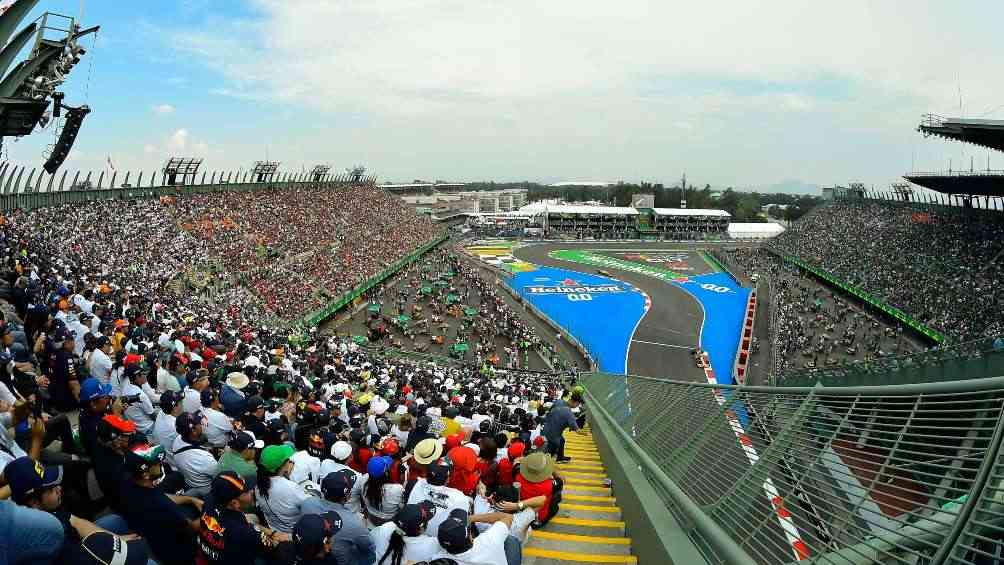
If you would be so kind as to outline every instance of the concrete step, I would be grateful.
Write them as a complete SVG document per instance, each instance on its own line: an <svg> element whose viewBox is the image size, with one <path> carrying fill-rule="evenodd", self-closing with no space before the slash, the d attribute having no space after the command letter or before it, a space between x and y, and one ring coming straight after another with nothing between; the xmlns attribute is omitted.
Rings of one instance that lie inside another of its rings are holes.
<svg viewBox="0 0 1004 565"><path fill-rule="evenodd" d="M598 472L574 470L561 469L560 472L563 477L571 478L594 479L603 479L607 478L606 474L602 472Z"/></svg>
<svg viewBox="0 0 1004 565"><path fill-rule="evenodd" d="M602 536L623 536L625 532L625 525L623 521L617 520L590 519L574 518L564 516L559 515L552 518L548 523L544 530L560 533L593 536L597 535Z"/></svg>
<svg viewBox="0 0 1004 565"><path fill-rule="evenodd" d="M601 472L605 470L605 467L601 463L585 461L573 461L571 462L558 464L559 469L564 470L579 470L593 472Z"/></svg>
<svg viewBox="0 0 1004 565"><path fill-rule="evenodd" d="M611 496L593 496L589 495L567 494L567 491L563 491L563 500L579 503L599 505L616 505L616 498Z"/></svg>
<svg viewBox="0 0 1004 565"><path fill-rule="evenodd" d="M620 508L613 506L601 506L570 503L560 502L557 516L591 520L620 520L622 515Z"/></svg>
<svg viewBox="0 0 1004 565"><path fill-rule="evenodd" d="M566 483L563 489L563 494L571 494L595 496L611 496L611 489L607 487L603 487L569 484Z"/></svg>
<svg viewBox="0 0 1004 565"><path fill-rule="evenodd" d="M546 531L534 531L524 548L530 547L548 550L561 550L585 553L593 553L615 555L626 555L631 553L631 539L624 537L602 536L588 536L558 533Z"/></svg>
<svg viewBox="0 0 1004 565"><path fill-rule="evenodd" d="M613 555L594 553L583 553L561 550L551 550L535 548L524 548L522 564L527 565L565 565L569 563L610 564L638 564L637 557L632 555Z"/></svg>
<svg viewBox="0 0 1004 565"><path fill-rule="evenodd" d="M582 486L605 487L604 479L600 478L567 477L565 478L565 484L571 486Z"/></svg>

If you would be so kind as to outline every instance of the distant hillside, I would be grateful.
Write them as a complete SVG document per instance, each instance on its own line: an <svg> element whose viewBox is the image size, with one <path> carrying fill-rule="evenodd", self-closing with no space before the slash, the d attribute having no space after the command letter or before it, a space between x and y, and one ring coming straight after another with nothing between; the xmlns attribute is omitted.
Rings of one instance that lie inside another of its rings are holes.
<svg viewBox="0 0 1004 565"><path fill-rule="evenodd" d="M800 180L792 179L788 179L774 184L751 187L745 190L755 191L762 194L775 194L779 193L786 194L802 194L816 196L821 195L821 185L808 183Z"/></svg>

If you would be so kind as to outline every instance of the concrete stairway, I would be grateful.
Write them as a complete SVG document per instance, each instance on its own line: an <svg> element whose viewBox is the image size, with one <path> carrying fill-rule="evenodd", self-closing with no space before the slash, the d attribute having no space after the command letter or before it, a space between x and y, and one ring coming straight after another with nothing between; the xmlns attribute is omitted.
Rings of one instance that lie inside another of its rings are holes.
<svg viewBox="0 0 1004 565"><path fill-rule="evenodd" d="M611 488L605 486L606 473L590 434L567 433L565 454L572 458L572 462L559 465L559 472L565 480L563 495L558 514L542 529L533 531L523 550L523 565L567 565L571 563L599 563L638 564L637 557L631 555L631 540L625 536L625 526Z"/></svg>

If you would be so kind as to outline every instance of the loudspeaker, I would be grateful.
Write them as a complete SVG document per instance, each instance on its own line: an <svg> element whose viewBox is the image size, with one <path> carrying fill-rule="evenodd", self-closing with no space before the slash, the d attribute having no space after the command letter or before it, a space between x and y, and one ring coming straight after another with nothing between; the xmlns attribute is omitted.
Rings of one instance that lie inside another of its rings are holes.
<svg viewBox="0 0 1004 565"><path fill-rule="evenodd" d="M62 132L52 152L43 167L50 175L54 174L62 164L68 155L74 143L85 116L90 112L90 108L86 105L78 108L68 108L66 118Z"/></svg>

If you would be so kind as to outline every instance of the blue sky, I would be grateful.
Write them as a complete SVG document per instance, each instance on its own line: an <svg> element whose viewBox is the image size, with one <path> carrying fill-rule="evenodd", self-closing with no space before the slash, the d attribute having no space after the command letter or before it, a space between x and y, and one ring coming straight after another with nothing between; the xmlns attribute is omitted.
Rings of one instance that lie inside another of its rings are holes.
<svg viewBox="0 0 1004 565"><path fill-rule="evenodd" d="M92 108L66 167L99 170L110 156L118 169L156 169L169 154L203 156L209 169L233 169L267 156L293 169L325 162L338 170L361 162L383 179L620 180L676 181L684 170L693 181L753 188L788 179L824 184L859 181L884 187L912 168L928 170L987 164L987 151L924 138L914 131L922 113L960 114L970 117L1004 118L1004 78L988 69L1000 68L1004 41L993 25L1004 17L1004 3L981 1L958 5L928 0L876 2L853 0L835 5L779 0L771 3L565 0L529 5L478 0L327 1L323 0L200 0L125 2L92 0L85 5L84 23L103 25L98 41L64 86L71 104L87 102ZM6 157L19 163L41 163L51 130L6 145ZM79 0L42 0L32 16L45 10L77 15ZM991 168L1004 169L1004 157L990 154Z"/></svg>

